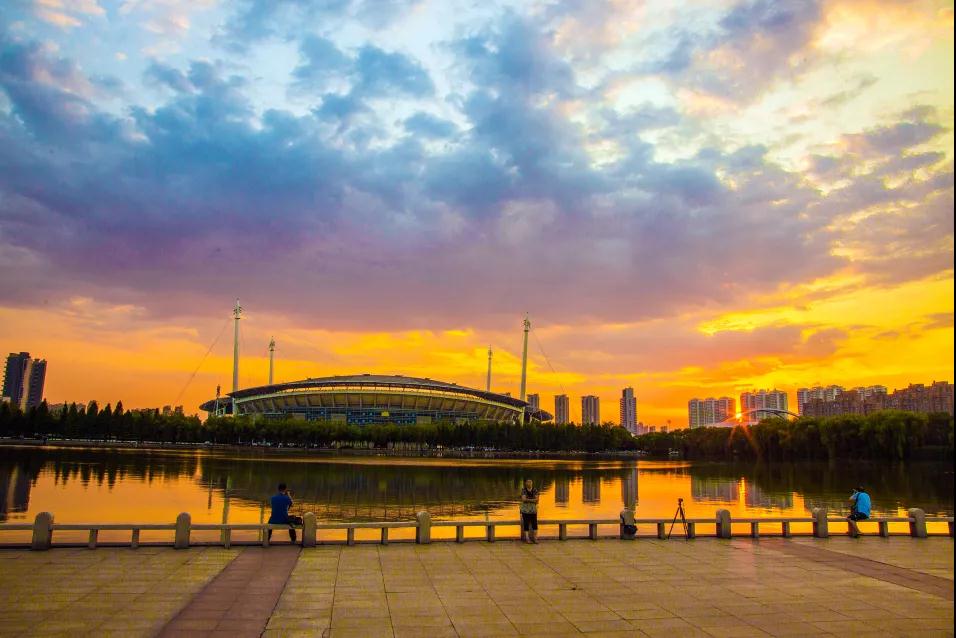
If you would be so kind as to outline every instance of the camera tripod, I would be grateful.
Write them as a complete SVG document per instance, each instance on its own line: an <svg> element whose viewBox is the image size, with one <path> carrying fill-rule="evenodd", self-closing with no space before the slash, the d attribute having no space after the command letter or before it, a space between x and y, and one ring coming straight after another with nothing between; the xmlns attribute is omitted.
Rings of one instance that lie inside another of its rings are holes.
<svg viewBox="0 0 956 638"><path fill-rule="evenodd" d="M667 534L667 539L670 539L674 527L679 517L683 527L685 539L688 539L688 530L684 507L682 498L678 498L678 503L674 518Z"/></svg>

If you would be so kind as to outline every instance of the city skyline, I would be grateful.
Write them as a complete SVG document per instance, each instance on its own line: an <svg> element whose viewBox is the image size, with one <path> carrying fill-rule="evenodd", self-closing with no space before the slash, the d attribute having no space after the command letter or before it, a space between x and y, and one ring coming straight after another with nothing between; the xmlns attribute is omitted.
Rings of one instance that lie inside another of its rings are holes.
<svg viewBox="0 0 956 638"><path fill-rule="evenodd" d="M736 396L752 388L780 388L796 406L796 389L825 383L851 387L953 381L953 9L947 2L700 3L681 12L668 3L398 1L379 11L367 0L346 0L318 8L309 3L133 2L102 0L68 3L25 0L0 7L0 264L0 349L41 353L51 363L44 393L51 403L81 399L143 407L183 404L188 413L231 380L229 309L237 296L243 300L241 387L267 383L270 339L275 338L275 380L359 373L416 375L485 389L489 346L494 350L491 390L520 395L521 319L530 314L528 389L542 397L594 395L613 407L623 387L635 387L644 423L683 425L690 397ZM569 419L582 420L574 399Z"/></svg>
<svg viewBox="0 0 956 638"><path fill-rule="evenodd" d="M859 386L848 389L835 384L797 388L794 393L796 400L794 406L795 414L802 416L805 404L816 401L815 409L809 416L820 416L827 414L864 413L879 409L912 409L925 412L930 410L909 407L903 399L892 400L893 395L905 396L917 388L923 388L927 384L910 382L905 388L896 388L890 393L885 385ZM740 395L740 409L735 409L735 399L728 397L691 398L687 404L687 418L685 427L692 428L735 423L753 424L772 413L762 413L760 408L772 408L788 412L790 393L777 388L744 390ZM82 409L88 402L67 400L56 402L47 400L43 391L47 360L30 358L29 352L11 352L7 357L2 400L9 401L24 409L38 406L41 401L46 401L51 408L62 409L74 403ZM580 418L571 417L570 398L567 394L554 394L554 424L598 424L615 423L611 418L600 419L600 397L592 394L582 394ZM633 387L625 387L618 392L619 416L617 424L637 436L639 427L655 430L651 423L644 423L637 418L637 398ZM952 382L934 380L927 386L934 390L942 384L949 388L948 411L952 413ZM269 384L273 383L275 342L273 338L269 344ZM527 405L534 410L540 409L540 394L528 392ZM835 407L840 396L850 396L850 406L859 398L860 404L855 408ZM19 388L20 399L14 400L8 396L8 388ZM127 406L131 411L152 410L159 411L159 407ZM164 416L174 411L168 403L161 408ZM180 405L175 408L177 414L193 413L187 411ZM505 396L512 397L511 391L500 391ZM673 426L669 419L663 430ZM239 385L243 388L264 384ZM112 400L102 400L103 405L110 404ZM880 399L870 404L870 398ZM867 408L862 407L865 399Z"/></svg>

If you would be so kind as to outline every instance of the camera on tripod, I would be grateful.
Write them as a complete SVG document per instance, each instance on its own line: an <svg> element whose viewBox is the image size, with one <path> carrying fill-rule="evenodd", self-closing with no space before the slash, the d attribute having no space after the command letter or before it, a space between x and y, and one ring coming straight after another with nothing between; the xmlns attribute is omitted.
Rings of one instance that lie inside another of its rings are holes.
<svg viewBox="0 0 956 638"><path fill-rule="evenodd" d="M683 527L685 539L689 541L688 527L683 502L683 498L678 498L677 510L676 511L666 538L670 539L673 529L679 517Z"/></svg>

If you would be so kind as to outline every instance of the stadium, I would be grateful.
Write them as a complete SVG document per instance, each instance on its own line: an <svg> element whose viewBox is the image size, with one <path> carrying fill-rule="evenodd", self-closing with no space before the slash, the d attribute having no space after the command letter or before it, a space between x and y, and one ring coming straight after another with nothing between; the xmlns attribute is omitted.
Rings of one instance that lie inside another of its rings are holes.
<svg viewBox="0 0 956 638"><path fill-rule="evenodd" d="M426 378L364 374L358 375L321 377L236 390L223 397L204 402L200 407L212 416L230 415L329 421L352 425L367 425L385 423L401 425L447 422L459 424L481 420L516 423L549 421L553 417L549 413L531 407L527 402L508 396Z"/></svg>

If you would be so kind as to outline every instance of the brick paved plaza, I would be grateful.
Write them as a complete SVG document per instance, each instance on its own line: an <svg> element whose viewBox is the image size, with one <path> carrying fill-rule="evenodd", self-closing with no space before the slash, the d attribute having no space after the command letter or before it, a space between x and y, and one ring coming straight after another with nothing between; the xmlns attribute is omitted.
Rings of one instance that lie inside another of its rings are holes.
<svg viewBox="0 0 956 638"><path fill-rule="evenodd" d="M918 540L903 537L840 539L733 539L544 542L533 547L510 541L454 543L376 545L226 549L217 548L59 549L43 552L0 550L0 635L127 636L175 635L270 636L532 636L660 636L953 635L953 540L944 537Z"/></svg>

